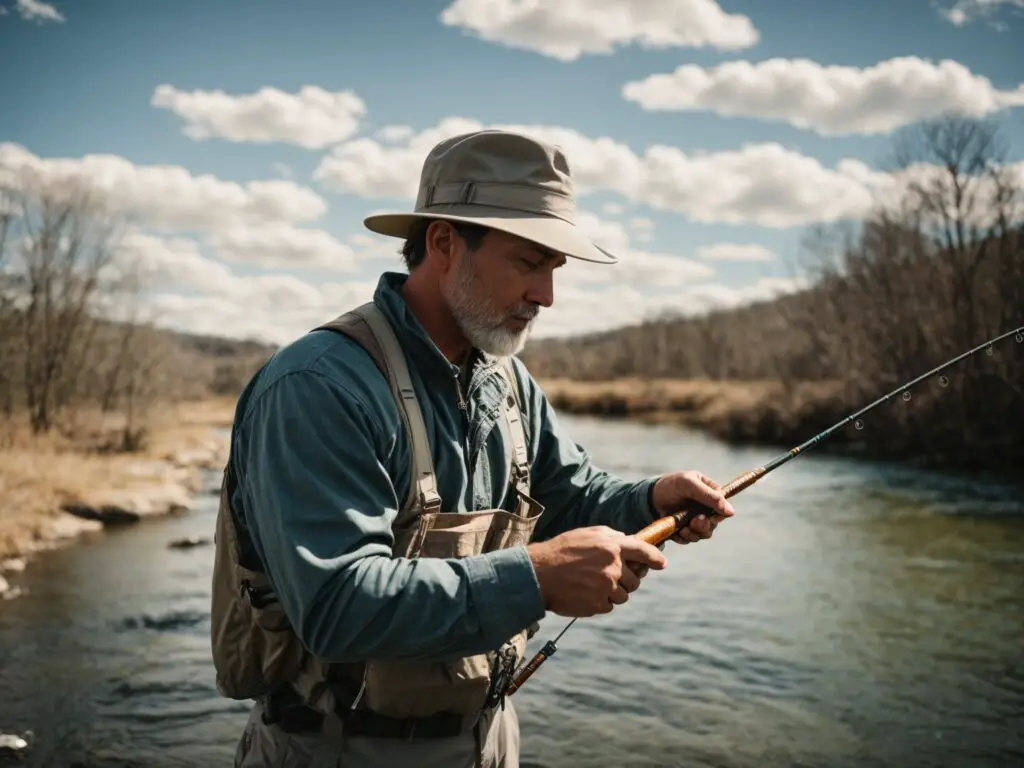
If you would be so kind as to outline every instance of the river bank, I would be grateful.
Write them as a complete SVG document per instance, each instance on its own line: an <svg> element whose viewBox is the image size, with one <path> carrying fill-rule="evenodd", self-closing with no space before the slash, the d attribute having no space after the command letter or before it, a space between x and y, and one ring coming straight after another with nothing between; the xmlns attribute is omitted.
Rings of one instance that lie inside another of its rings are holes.
<svg viewBox="0 0 1024 768"><path fill-rule="evenodd" d="M717 438L732 442L751 442L792 444L808 437L842 417L843 382L804 382L790 386L778 381L717 381L694 379L650 379L626 378L598 381L586 381L552 378L538 381L555 408L572 414L614 417L626 417L651 424L674 424L700 429Z"/></svg>
<svg viewBox="0 0 1024 768"><path fill-rule="evenodd" d="M539 377L539 382L555 409L571 414L629 419L649 424L670 424L696 429L732 445L759 445L785 449L798 445L869 404L883 392L866 396L852 394L851 383L839 381L724 381L697 379L644 379L632 377L592 381ZM1020 481L1019 467L1000 432L990 430L991 437L985 441L986 426L969 422L955 408L961 393L949 392L937 381L923 383L914 389L910 401L897 397L833 433L814 452L840 454L860 459L893 461L920 468L961 470ZM975 442L964 440L968 430Z"/></svg>
<svg viewBox="0 0 1024 768"><path fill-rule="evenodd" d="M223 433L230 425L235 401L221 398L159 406L146 420L143 444L135 451L117 451L117 443L125 429L122 416L77 413L74 428L35 437L21 424L7 424L0 447L0 599L18 597L19 589L10 583L35 555L111 527L139 522L145 518L189 511L202 488L202 472L223 467L228 445Z"/></svg>

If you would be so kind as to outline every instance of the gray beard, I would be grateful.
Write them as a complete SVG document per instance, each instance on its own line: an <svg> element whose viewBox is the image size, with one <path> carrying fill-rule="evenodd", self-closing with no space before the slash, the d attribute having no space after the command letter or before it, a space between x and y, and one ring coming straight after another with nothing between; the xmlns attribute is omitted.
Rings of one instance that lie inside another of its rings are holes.
<svg viewBox="0 0 1024 768"><path fill-rule="evenodd" d="M505 314L498 313L490 306L471 262L471 257L467 254L459 265L457 279L441 290L453 316L463 333L473 346L490 354L500 357L508 357L519 353L525 345L532 328L532 322L519 332L513 332L503 326L502 322L515 315L535 317L539 308L533 305L520 306Z"/></svg>

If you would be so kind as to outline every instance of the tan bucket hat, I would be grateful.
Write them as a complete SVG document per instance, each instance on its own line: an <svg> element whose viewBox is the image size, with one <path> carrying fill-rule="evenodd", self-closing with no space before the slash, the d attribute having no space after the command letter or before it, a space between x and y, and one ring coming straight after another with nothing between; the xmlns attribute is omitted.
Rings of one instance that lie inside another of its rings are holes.
<svg viewBox="0 0 1024 768"><path fill-rule="evenodd" d="M436 144L424 160L414 212L370 215L363 222L372 232L405 239L412 224L419 220L433 218L476 224L513 234L569 257L597 263L614 264L619 259L594 243L576 226L576 209L568 160L559 147L519 133L489 129L451 137Z"/></svg>

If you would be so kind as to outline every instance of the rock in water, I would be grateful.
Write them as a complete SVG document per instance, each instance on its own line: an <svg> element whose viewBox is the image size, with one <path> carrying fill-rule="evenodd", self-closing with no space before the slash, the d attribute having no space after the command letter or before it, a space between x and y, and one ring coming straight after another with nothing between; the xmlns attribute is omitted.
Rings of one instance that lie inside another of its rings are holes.
<svg viewBox="0 0 1024 768"><path fill-rule="evenodd" d="M25 755L31 743L21 736L13 734L0 734L0 756L20 758ZM31 731L24 735L31 737Z"/></svg>
<svg viewBox="0 0 1024 768"><path fill-rule="evenodd" d="M173 540L167 546L172 549L185 549L208 545L212 541L207 537L191 536Z"/></svg>

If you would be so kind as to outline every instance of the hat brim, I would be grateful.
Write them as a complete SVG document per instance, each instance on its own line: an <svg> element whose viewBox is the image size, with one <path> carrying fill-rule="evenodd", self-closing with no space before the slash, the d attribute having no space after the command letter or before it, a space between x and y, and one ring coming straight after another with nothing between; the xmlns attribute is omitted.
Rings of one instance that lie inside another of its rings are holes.
<svg viewBox="0 0 1024 768"><path fill-rule="evenodd" d="M565 220L553 217L543 217L528 213L519 214L508 209L479 206L452 206L439 206L437 211L410 213L385 213L368 216L364 220L364 224L370 231L391 237L406 238L413 224L424 219L439 219L467 223L499 230L528 240L567 257L600 264L617 264L619 259L584 236L578 228Z"/></svg>

